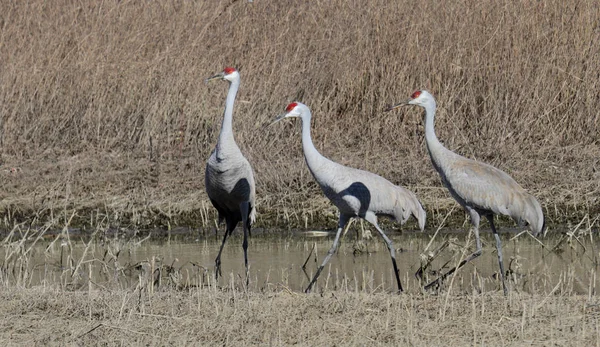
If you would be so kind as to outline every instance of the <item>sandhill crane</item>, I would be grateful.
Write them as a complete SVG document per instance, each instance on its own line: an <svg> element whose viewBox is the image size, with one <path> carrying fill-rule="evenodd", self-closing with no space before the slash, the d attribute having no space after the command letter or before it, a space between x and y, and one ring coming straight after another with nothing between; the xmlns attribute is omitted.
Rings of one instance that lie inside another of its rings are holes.
<svg viewBox="0 0 600 347"><path fill-rule="evenodd" d="M417 219L420 230L424 229L426 214L415 194L404 188L393 184L387 180L375 174L365 171L344 166L328 159L321 155L313 145L310 133L311 111L307 106L301 103L295 102L288 105L285 113L276 118L273 124L285 118L302 118L302 143L305 159L310 171L328 199L338 208L340 214L336 236L330 249L306 290L308 294L324 267L336 251L342 231L349 220L354 217L360 217L372 224L377 230L386 243L390 253L399 292L403 290L401 284L395 256L395 250L392 242L379 226L377 220L377 216L387 216L403 224L409 219L411 215Z"/></svg>
<svg viewBox="0 0 600 347"><path fill-rule="evenodd" d="M226 221L226 229L218 255L215 261L215 275L217 279L221 272L221 255L228 236L233 232L237 225L241 220L243 228L243 247L246 272L246 286L249 282L249 271L247 254L248 242L248 236L252 225L255 220L255 182L252 167L239 149L234 139L232 127L232 120L235 97L240 84L240 76L237 70L227 66L223 71L207 79L209 81L218 79L225 80L230 82L221 129L217 143L206 164L205 183L207 194L211 202L218 212L219 224L224 220Z"/></svg>
<svg viewBox="0 0 600 347"><path fill-rule="evenodd" d="M541 206L534 196L529 194L515 181L506 173L490 165L463 157L445 148L439 141L434 130L434 120L436 108L436 103L434 98L427 90L415 91L409 99L393 106L388 109L388 112L402 105L416 105L425 108L425 135L427 147L434 167L439 173L444 184L448 189L455 200L469 213L476 240L476 251L455 267L425 287L427 289L436 284L481 254L481 243L479 235L479 224L481 215L485 216L488 220L495 238L499 264L504 294L508 293L505 281L505 273L503 264L501 240L495 227L493 219L494 214L510 216L519 224L527 223L535 236L545 229L545 221Z"/></svg>

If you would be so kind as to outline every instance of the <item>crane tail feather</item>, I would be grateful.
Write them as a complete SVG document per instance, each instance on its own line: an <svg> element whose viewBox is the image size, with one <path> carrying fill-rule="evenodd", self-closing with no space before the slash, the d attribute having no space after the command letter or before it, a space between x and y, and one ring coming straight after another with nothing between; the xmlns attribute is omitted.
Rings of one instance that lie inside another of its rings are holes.
<svg viewBox="0 0 600 347"><path fill-rule="evenodd" d="M250 225L254 224L254 223L256 219L256 210L254 206L251 206L248 220Z"/></svg>
<svg viewBox="0 0 600 347"><path fill-rule="evenodd" d="M538 200L534 196L527 194L523 200L524 202L521 208L523 215L519 218L524 221L528 224L533 236L544 235L546 227L546 220L544 215L543 210Z"/></svg>
<svg viewBox="0 0 600 347"><path fill-rule="evenodd" d="M417 221L419 226L420 231L424 231L426 220L426 213L420 202L417 199L416 203L416 207L413 211L413 215Z"/></svg>
<svg viewBox="0 0 600 347"><path fill-rule="evenodd" d="M543 216L542 227L540 231L541 235L545 236L546 230L547 229L546 220L545 216Z"/></svg>
<svg viewBox="0 0 600 347"><path fill-rule="evenodd" d="M412 215L418 223L420 231L424 231L426 220L426 213L421 203L414 192L400 186L396 186L396 208L400 208L396 212L395 219L403 225Z"/></svg>

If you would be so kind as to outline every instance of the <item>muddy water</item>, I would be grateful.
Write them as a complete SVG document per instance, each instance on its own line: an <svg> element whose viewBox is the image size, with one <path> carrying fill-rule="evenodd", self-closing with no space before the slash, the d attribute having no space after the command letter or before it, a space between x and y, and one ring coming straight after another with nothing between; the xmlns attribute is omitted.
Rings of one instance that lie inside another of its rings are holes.
<svg viewBox="0 0 600 347"><path fill-rule="evenodd" d="M15 261L16 257L6 257L12 248L5 245L0 256L4 259L4 281L21 280L29 285L45 283L59 283L77 288L88 288L91 281L95 286L133 288L152 272L155 286L174 286L181 288L214 284L214 260L219 250L221 236L177 237L167 241L116 238L87 244L82 241L37 243L33 248L26 263ZM552 237L541 240L546 248L526 234L510 242L515 233L502 234L505 266L509 274L509 288L518 291L544 293L556 292L586 294L595 292L598 282L596 274L599 245L590 236L567 239ZM256 234L250 241L249 251L251 290L279 287L301 292L306 286L332 244L332 235L321 237L310 237L303 233ZM389 252L381 239L359 240L349 233L342 241L339 250L319 277L318 288L370 291L394 291L396 287ZM482 233L483 255L456 272L456 276L447 278L444 285L464 292L500 290L498 263L493 239L489 233ZM427 246L432 235L408 233L390 235L397 249L397 261L405 291L420 292L422 285L414 275L421 265L422 252ZM467 233L448 232L437 236L428 249L429 253L443 245L447 245L425 271L427 281L435 279L438 273L446 271L460 261L467 242ZM222 276L217 285L222 287L242 285L245 274L240 234L229 239L224 249L222 259ZM21 264L30 270L27 276L20 275L16 268L22 269ZM306 269L301 269L308 257Z"/></svg>

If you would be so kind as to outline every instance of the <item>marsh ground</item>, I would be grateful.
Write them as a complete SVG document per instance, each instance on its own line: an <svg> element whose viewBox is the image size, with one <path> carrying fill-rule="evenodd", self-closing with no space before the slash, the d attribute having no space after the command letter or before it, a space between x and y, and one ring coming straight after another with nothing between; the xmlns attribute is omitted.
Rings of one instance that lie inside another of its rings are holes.
<svg viewBox="0 0 600 347"><path fill-rule="evenodd" d="M4 345L140 345L149 346L172 345L240 346L255 345L345 346L384 345L445 346L485 345L490 346L594 346L600 342L600 306L596 297L564 295L559 293L538 294L512 293L506 298L499 293L456 295L426 295L353 292L337 291L307 295L279 289L262 293L199 289L180 291L167 290L155 293L120 291L65 292L50 288L14 289L1 291L3 319L1 323L0 338Z"/></svg>
<svg viewBox="0 0 600 347"><path fill-rule="evenodd" d="M304 295L302 291L316 267L314 244L320 261L332 240L325 238L308 238L301 233L282 232L257 234L250 243L251 283L246 288L239 236L230 238L223 257L224 278L214 281L213 265L220 240L212 235L180 234L169 239L96 235L79 239L59 234L57 238L45 239L40 231L16 230L2 242L1 298L3 317L0 336L3 345L41 344L178 345L408 345L426 346L503 345L598 345L600 341L600 306L597 272L598 245L592 230L581 226L562 235L536 241L526 235L503 233L510 292L508 297L503 296L497 276L497 264L491 235L483 234L484 255L451 276L439 289L425 292L413 273L437 250L442 249L424 271L429 279L459 262L471 245L466 235L453 232L432 235L392 233L393 240L402 250L398 257L405 293L396 293L387 249L380 240L355 239L353 229L347 234L339 251L321 276L314 293ZM301 266L308 257L307 274Z"/></svg>

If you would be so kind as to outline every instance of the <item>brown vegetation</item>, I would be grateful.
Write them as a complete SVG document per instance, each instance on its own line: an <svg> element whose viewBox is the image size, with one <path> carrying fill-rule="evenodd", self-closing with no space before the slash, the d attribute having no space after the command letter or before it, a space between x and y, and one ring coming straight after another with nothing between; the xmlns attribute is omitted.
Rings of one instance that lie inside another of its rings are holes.
<svg viewBox="0 0 600 347"><path fill-rule="evenodd" d="M204 85L203 79L230 64L241 70L242 82L234 117L236 139L256 171L260 223L264 225L285 221L298 225L321 221L334 211L322 197L304 165L297 125L263 127L291 101L300 100L312 107L315 146L327 156L344 164L369 170L416 191L429 213L428 226L437 226L453 204L431 166L424 146L420 110L406 109L394 114L382 113L385 105L406 98L415 88L429 89L438 99L437 129L440 139L451 149L502 168L540 199L551 223L561 223L598 211L598 185L600 78L600 7L596 1L504 2L456 2L324 1L179 1L161 2L91 1L53 1L3 2L0 7L0 209L6 227L22 220L85 224L107 219L114 225L210 225L214 216L203 190L203 165L214 145L220 125L226 85Z"/></svg>
<svg viewBox="0 0 600 347"><path fill-rule="evenodd" d="M305 294L294 291L307 285L308 279L301 283L291 281L303 261L276 264L265 256L273 253L272 245L285 240L289 245L286 252L299 247L310 253L305 241L276 238L259 243L254 238L251 248L264 259L252 258L250 287L245 287L242 262L236 246L238 270L228 271L215 283L212 268L204 268L196 255L209 252L211 266L219 243L192 243L191 254L184 254L176 242L150 243L149 238L109 236L105 224L79 241L65 233L50 241L45 239L45 230L34 230L17 226L0 243L0 344L5 345L235 345L406 345L423 346L506 345L559 345L590 346L600 344L597 263L597 243L589 226L584 221L560 238L546 238L544 249L528 239L507 243L514 252L509 265L511 293L504 298L498 279L485 270L485 262L496 264L491 239L484 239L487 255L453 275L439 292L424 292L420 283L404 270L403 277L406 293L394 295L394 279L376 264L373 274L360 278L361 266L354 266L351 272L339 271L339 263L345 258L353 257L352 252L341 249L333 267L326 269L314 294ZM451 236L443 242L430 242L431 250L446 247L460 257L463 239L458 248ZM368 247L388 263L387 250L381 242L375 242ZM418 240L405 236L401 244L427 250ZM521 269L519 258L530 258L532 264ZM356 261L374 255L354 255ZM378 284L375 277L389 277ZM461 258L453 257L450 262L457 263ZM322 254L327 242L320 243ZM233 259L226 265L231 270Z"/></svg>
<svg viewBox="0 0 600 347"><path fill-rule="evenodd" d="M203 289L180 292L162 292L150 295L124 291L78 292L63 292L52 289L35 288L26 290L1 290L0 297L4 320L0 324L0 341L5 345L118 345L214 345L233 346L264 345L279 346L296 344L301 346L370 345L450 346L489 345L593 346L598 344L598 318L600 314L597 303L587 301L587 297L511 295L507 300L499 294L478 294L456 297L401 295L335 292L323 296L298 294L280 290L267 293L226 292Z"/></svg>

